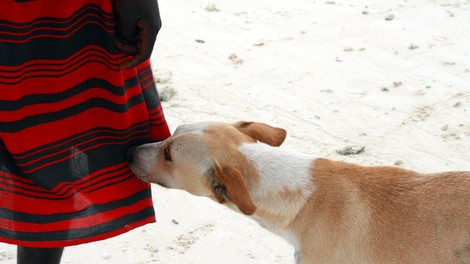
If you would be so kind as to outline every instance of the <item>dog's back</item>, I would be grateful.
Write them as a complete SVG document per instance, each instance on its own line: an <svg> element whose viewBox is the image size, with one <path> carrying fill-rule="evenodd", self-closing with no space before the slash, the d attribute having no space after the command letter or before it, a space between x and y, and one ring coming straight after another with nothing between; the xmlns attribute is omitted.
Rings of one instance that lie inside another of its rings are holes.
<svg viewBox="0 0 470 264"><path fill-rule="evenodd" d="M470 263L470 172L451 172L426 175L394 167L367 167L324 159L315 160L314 173L315 191L299 218L298 226L309 227L301 235L303 248L307 259L315 259L323 263Z"/></svg>

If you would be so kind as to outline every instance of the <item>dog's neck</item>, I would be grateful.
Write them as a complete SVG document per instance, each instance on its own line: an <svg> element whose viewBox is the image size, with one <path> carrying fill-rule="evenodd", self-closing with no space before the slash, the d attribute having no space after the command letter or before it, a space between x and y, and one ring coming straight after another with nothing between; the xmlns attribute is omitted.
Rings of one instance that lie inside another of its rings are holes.
<svg viewBox="0 0 470 264"><path fill-rule="evenodd" d="M316 157L271 146L261 143L243 144L240 148L240 152L255 166L258 175L251 175L246 178L251 179L258 177L260 179L255 183L249 184L249 191L252 199L257 208L253 218L267 228L282 235L289 227L298 213L305 204L307 199L312 193L314 189L314 185L312 177L313 164Z"/></svg>

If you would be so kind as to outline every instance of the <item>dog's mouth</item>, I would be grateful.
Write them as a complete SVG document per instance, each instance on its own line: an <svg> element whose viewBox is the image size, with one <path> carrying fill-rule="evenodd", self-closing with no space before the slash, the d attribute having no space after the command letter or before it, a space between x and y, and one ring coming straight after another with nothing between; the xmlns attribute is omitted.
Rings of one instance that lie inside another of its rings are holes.
<svg viewBox="0 0 470 264"><path fill-rule="evenodd" d="M162 187L166 188L170 188L168 185L161 181L155 181L150 177L146 174L139 174L140 170L136 169L137 168L132 168L132 170L136 176L138 178L142 181L144 182L156 184Z"/></svg>
<svg viewBox="0 0 470 264"><path fill-rule="evenodd" d="M158 185L158 186L168 189L172 189L172 187L171 187L165 183L164 182L160 182L150 181L147 177L146 180L143 181L147 182Z"/></svg>
<svg viewBox="0 0 470 264"><path fill-rule="evenodd" d="M149 179L148 175L146 174L144 169L138 166L136 166L132 164L131 163L129 167L136 177L137 177L141 180L145 182L150 182Z"/></svg>
<svg viewBox="0 0 470 264"><path fill-rule="evenodd" d="M136 175L141 181L150 183L149 178L147 177L140 176Z"/></svg>
<svg viewBox="0 0 470 264"><path fill-rule="evenodd" d="M165 188L171 188L166 185L167 184L161 183L155 183L158 185Z"/></svg>

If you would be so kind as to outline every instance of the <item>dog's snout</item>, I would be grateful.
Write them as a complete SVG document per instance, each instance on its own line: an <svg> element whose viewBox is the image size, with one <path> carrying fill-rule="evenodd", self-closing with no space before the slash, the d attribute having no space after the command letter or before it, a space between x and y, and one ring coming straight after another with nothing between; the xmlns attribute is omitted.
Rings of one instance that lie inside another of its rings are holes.
<svg viewBox="0 0 470 264"><path fill-rule="evenodd" d="M131 147L133 148L128 149L125 156L127 162L130 164L134 162L135 153L136 151L136 147Z"/></svg>

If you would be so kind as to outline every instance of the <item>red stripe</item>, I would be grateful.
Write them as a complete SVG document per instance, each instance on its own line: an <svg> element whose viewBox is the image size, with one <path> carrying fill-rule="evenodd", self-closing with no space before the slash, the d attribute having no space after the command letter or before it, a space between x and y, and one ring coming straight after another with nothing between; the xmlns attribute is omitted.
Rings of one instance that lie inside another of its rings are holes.
<svg viewBox="0 0 470 264"><path fill-rule="evenodd" d="M50 113L59 112L94 98L101 98L116 104L123 104L127 103L128 99L141 93L140 87L136 86L128 89L124 96L114 94L106 90L99 88L91 88L79 94L61 101L50 103L28 105L16 111L0 111L0 120L3 122L12 122L19 121L27 117Z"/></svg>
<svg viewBox="0 0 470 264"><path fill-rule="evenodd" d="M159 120L165 117L163 111L162 106L161 104L156 107L156 108L149 111L149 117L151 121L154 120Z"/></svg>
<svg viewBox="0 0 470 264"><path fill-rule="evenodd" d="M31 186L25 186L26 190L18 188L18 183L13 186L2 185L2 189L7 192L11 191L13 195L24 196L28 196L34 199L39 199L43 198L48 199L55 199L63 197L70 195L74 192L79 191L90 191L87 189L96 188L98 185L101 186L122 181L131 176L134 177L134 176L130 170L128 170L120 176L118 172L106 175L102 175L101 177L91 178L92 179L81 186L74 183L69 183L59 192L53 192L40 187L34 188ZM2 180L2 182L11 183L11 181L6 180ZM105 184L103 183L95 184L100 181L107 183ZM114 177L116 173L119 177ZM17 210L15 206L14 210ZM66 200L64 199L58 199L61 200Z"/></svg>
<svg viewBox="0 0 470 264"><path fill-rule="evenodd" d="M109 221L109 219L117 219L126 215L136 213L152 205L151 197L140 201L132 205L132 207L125 207L112 210L85 217L45 224L27 223L14 221L14 223L10 220L0 219L0 229L13 230L19 232L30 232L35 233L50 232L82 228L86 228L105 223Z"/></svg>
<svg viewBox="0 0 470 264"><path fill-rule="evenodd" d="M31 34L37 31L46 30L53 30L57 31L57 34L52 34L54 35L61 34L58 32L65 31L66 31L80 24L81 26L82 27L89 23L83 23L84 19L85 21L92 17L98 18L100 20L100 24L106 24L110 26L114 26L114 23L105 21L102 17L95 14L89 13L91 14L86 14L82 16L73 23L69 25L67 26L69 27L34 27L31 25L23 28L29 28L30 30L22 32L12 32L6 31L0 32L2 35L13 36L26 36ZM67 24L68 22L59 23L57 22L52 22L50 23L59 24ZM76 16L72 17L68 20L69 22L74 18L78 16ZM89 22L98 23L95 21L91 21ZM113 31L109 31L107 32L111 32ZM37 35L35 36L39 36L41 35ZM8 42L8 40L5 41Z"/></svg>
<svg viewBox="0 0 470 264"><path fill-rule="evenodd" d="M2 204L3 207L7 209L25 213L42 215L43 214L52 214L76 212L84 209L94 204L103 204L123 199L148 188L149 184L140 181L137 177L133 176L118 184L108 186L97 192L86 193L86 198L84 199L82 194L77 194L77 197L73 196L67 199L53 200L25 196L20 194L16 194L5 192L2 199L8 199L15 202ZM51 193L51 198L55 197Z"/></svg>
<svg viewBox="0 0 470 264"><path fill-rule="evenodd" d="M31 41L32 39L43 38L48 38L55 39L66 38L72 35L83 27L88 24L94 24L99 26L105 31L109 33L114 33L114 30L109 30L100 23L98 22L93 21L89 21L85 23L82 26L75 29L67 34L63 35L49 34L39 34L31 36L25 39L17 40L2 39L2 42L9 43L25 43Z"/></svg>
<svg viewBox="0 0 470 264"><path fill-rule="evenodd" d="M2 19L15 23L25 23L30 22L37 18L42 17L67 18L73 15L78 10L84 7L84 1L57 1L52 4L56 7L51 8L51 3L44 3L44 1L30 1L26 3L20 3L9 0L0 2L2 7ZM108 0L87 0L85 4L97 4L105 12L112 13L112 3Z"/></svg>
<svg viewBox="0 0 470 264"><path fill-rule="evenodd" d="M163 116L163 110L161 104L159 105L155 108L151 110L149 110L149 117L153 118L155 117L159 117Z"/></svg>
<svg viewBox="0 0 470 264"><path fill-rule="evenodd" d="M149 111L149 116L150 120L149 120L151 128L150 131L151 135L151 139L155 141L159 141L164 140L171 136L171 133L167 125L162 107L161 103L158 107Z"/></svg>
<svg viewBox="0 0 470 264"><path fill-rule="evenodd" d="M25 152L32 149L69 137L80 132L89 130L96 127L108 127L114 129L124 129L134 124L148 120L146 105L143 103L130 108L126 113L116 113L105 109L97 108L93 108L83 112L67 118L27 128L14 133L6 133L2 134L2 138L9 150L12 154ZM34 140L29 139L34 138Z"/></svg>
<svg viewBox="0 0 470 264"><path fill-rule="evenodd" d="M141 84L142 83L151 78L153 79L153 75L151 74L149 74L149 75L141 79L140 80ZM148 83L147 85L145 87L148 87ZM154 83L152 82L154 81L150 82L150 83ZM140 75L142 75L141 73ZM142 88L144 89L146 88Z"/></svg>
<svg viewBox="0 0 470 264"><path fill-rule="evenodd" d="M117 182L115 181L120 181L128 177L133 175L132 171L126 166L125 168L112 172L98 174L98 176L87 176L77 181L60 184L61 187L56 186L53 190L50 191L53 197L64 197L70 194L74 191L87 191L87 189L92 187L94 188L99 185L103 187L103 184L98 182L108 182L108 185L112 181ZM87 179L89 180L82 180Z"/></svg>
<svg viewBox="0 0 470 264"><path fill-rule="evenodd" d="M107 145L110 143L103 143L101 144L97 144L87 148L79 150L81 152L77 152L72 155L47 163L29 170L23 170L24 173L32 173L43 168L68 160L82 153L84 153L92 149ZM149 137L145 135L140 137L128 138L130 139L123 141L118 142L120 143L115 143L113 144L119 145L123 145L128 143L137 139L144 139Z"/></svg>
<svg viewBox="0 0 470 264"><path fill-rule="evenodd" d="M123 228L110 232L91 237L80 239L64 241L39 241L41 242L19 241L0 237L0 241L3 242L16 245L30 247L46 248L57 247L64 247L77 245L106 239L119 235L141 226L146 224L155 222L155 217L152 216L125 226Z"/></svg>
<svg viewBox="0 0 470 264"><path fill-rule="evenodd" d="M39 186L34 184L34 182L26 178L22 178L12 174L2 171L0 171L0 181L2 188L2 190L6 190L11 189L9 190L14 190L15 187L11 188L8 188L1 184L8 184L13 185L17 187L21 187L26 188L31 190L42 191L46 191L45 189Z"/></svg>
<svg viewBox="0 0 470 264"><path fill-rule="evenodd" d="M81 138L96 134L103 132L110 132L110 130L104 129L97 129L81 135L76 137L73 137L68 140L61 142L62 143L53 144L50 146L45 148L41 148L37 150L32 152L28 152L27 154L18 154L14 155L14 158L19 159L25 158L37 155L42 152L45 152L51 149L60 147L60 146L68 144L73 141L75 141ZM135 126L131 126L125 130L122 130L117 132L113 132L111 133L120 134L127 134L134 129L135 129ZM137 131L141 132L145 130L140 129Z"/></svg>
<svg viewBox="0 0 470 264"><path fill-rule="evenodd" d="M152 81L143 86L142 85L142 90L144 90L148 88L152 85L154 84L154 80L152 78Z"/></svg>
<svg viewBox="0 0 470 264"><path fill-rule="evenodd" d="M1 23L1 20L0 22L0 26L3 26L13 28L32 28L36 25L42 23L52 23L60 25L61 24L69 24L74 18L79 17L86 15L91 15L86 13L91 10L95 10L99 11L101 16L97 18L99 18L103 17L112 18L113 16L104 12L99 8L95 6L90 6L86 8L83 8L78 12L73 15L69 16L67 20L63 20L61 21L49 19L46 17L40 19L30 23L25 24L27 25L23 25L17 24L18 25L13 25L10 23ZM107 23L111 25L113 24L111 23ZM102 21L106 23L104 20ZM19 5L23 5L24 7L24 4Z"/></svg>
<svg viewBox="0 0 470 264"><path fill-rule="evenodd" d="M25 79L21 82L15 85L15 89L9 89L8 92L2 92L2 100L17 100L28 95L53 94L63 92L65 87L72 87L83 81L85 78L99 78L104 80L115 86L123 86L123 80L133 77L129 74L125 74L129 77L124 78L123 74L119 71L110 70L107 65L104 65L100 63L90 63L85 67L77 68L67 74L59 77L60 79L48 77L38 77L29 79ZM117 58L114 65L115 68L119 67L119 62ZM7 89L9 86L0 85L0 89Z"/></svg>
<svg viewBox="0 0 470 264"><path fill-rule="evenodd" d="M146 66L144 67L143 68L145 68L145 69L144 71L137 73L140 75L142 75L152 70L151 69L151 68ZM147 67L146 69L145 67Z"/></svg>
<svg viewBox="0 0 470 264"><path fill-rule="evenodd" d="M106 174L115 175L123 172L129 170L127 163L121 163L116 165L99 170L85 177L78 179L72 183L66 182L58 184L54 189L48 191L52 193L57 193L62 188L68 186L79 186L79 185L87 182L91 182L95 177L99 177ZM12 182L20 182L24 184L23 186L30 186L38 189L39 190L47 190L37 185L31 180L27 178L20 177L14 174L11 174L6 172L0 171L0 176L4 176L13 180L7 183L15 184ZM34 185L28 185L32 183Z"/></svg>
<svg viewBox="0 0 470 264"><path fill-rule="evenodd" d="M127 164L123 162L114 166L108 167L97 171L72 183L68 183L66 182L58 184L55 188L50 191L53 192L57 192L61 189L65 188L74 187L80 186L87 183L91 183L99 180L103 177L112 177L114 176L130 170Z"/></svg>
<svg viewBox="0 0 470 264"><path fill-rule="evenodd" d="M117 66L117 60L123 56L121 55L114 55L107 52L104 48L93 45L89 45L67 58L63 60L33 60L17 66L0 67L1 74L0 81L3 77L5 82L13 82L15 77L18 79L24 79L26 73L38 75L48 73L48 71L60 74L61 71L65 71L78 62L90 61L92 59L98 59L104 61L110 66Z"/></svg>

